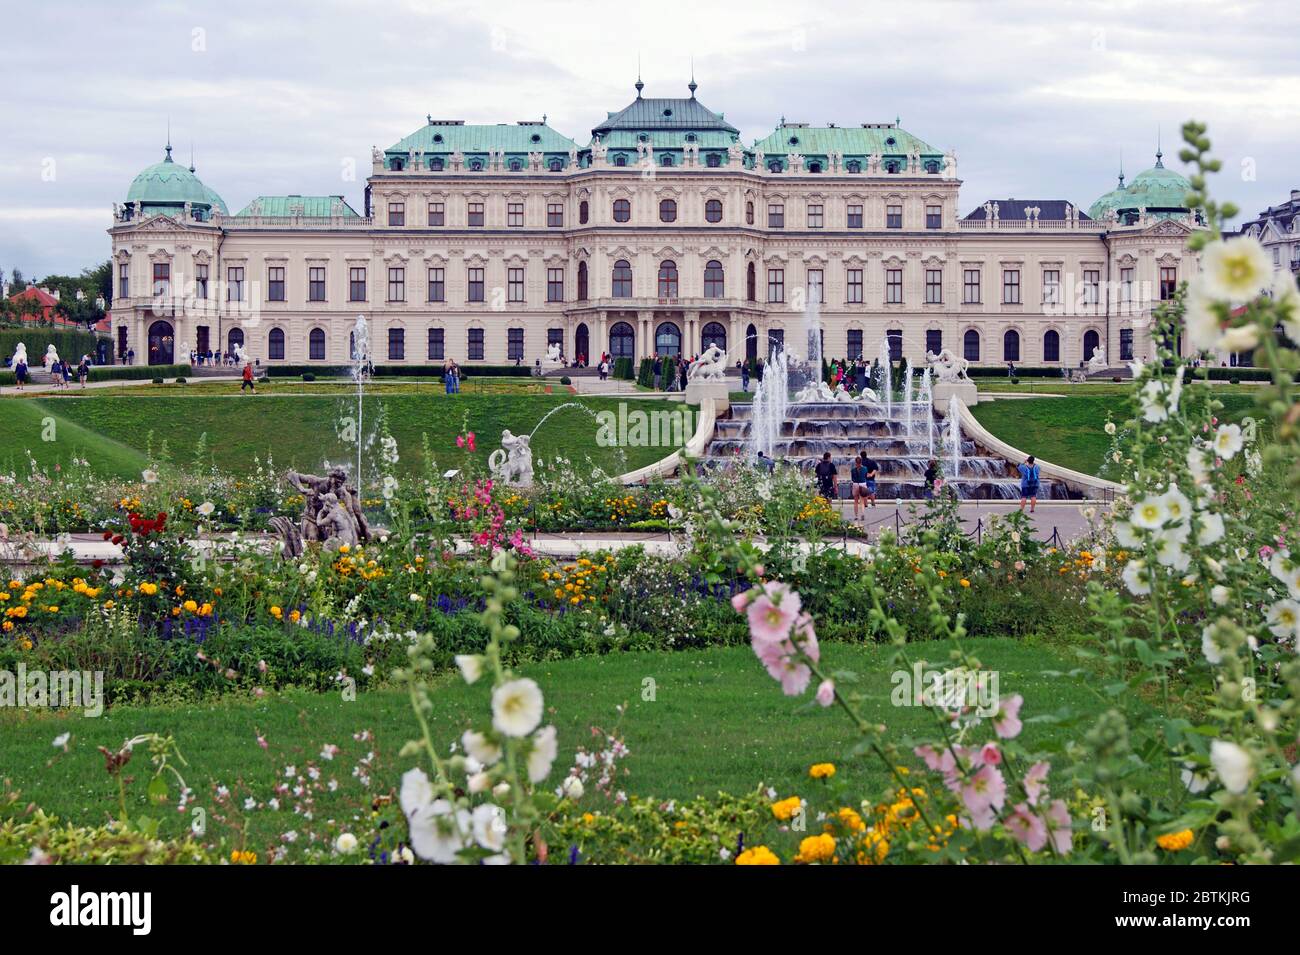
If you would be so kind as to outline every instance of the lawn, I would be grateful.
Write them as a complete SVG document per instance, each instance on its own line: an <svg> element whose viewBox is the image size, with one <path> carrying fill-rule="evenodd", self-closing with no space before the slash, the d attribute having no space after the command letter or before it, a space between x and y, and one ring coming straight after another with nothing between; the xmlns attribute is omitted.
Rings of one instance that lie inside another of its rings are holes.
<svg viewBox="0 0 1300 955"><path fill-rule="evenodd" d="M546 694L547 717L559 730L560 752L552 780L566 773L576 745L590 743L592 724L612 730L619 722L616 706L628 704L619 729L630 750L623 787L628 793L680 799L720 791L745 792L764 781L785 795L807 786L807 765L817 761L835 761L843 778L864 784L863 795L876 794L887 781L879 764L846 756L854 737L843 714L783 696L746 647L615 655L526 666ZM415 731L407 696L397 689L361 693L353 703L334 695L290 692L255 701L113 709L96 719L38 711L0 711L0 731L5 737L0 773L44 810L80 823L99 822L116 810L116 785L105 773L98 745L117 749L126 737L147 732L171 733L189 764L184 774L201 807L209 807L217 784L265 800L287 764L302 768L311 760L341 781L339 791L320 801L317 814L344 816L366 800L350 774L359 755L374 750L371 794L393 788L411 761L397 756L402 745ZM999 671L1002 694L1023 693L1026 741L1045 751L1058 751L1068 739L1068 724L1042 723L1042 717L1067 711L1092 714L1102 707L1086 675L1045 675L1073 666L1061 652L1008 639L978 641L974 648L986 666ZM889 727L891 740L903 742L910 733L932 735L933 719L922 709L892 707L887 648L833 643L824 646L824 660L832 669L855 668L870 699L864 715ZM481 724L488 712L487 691L446 674L434 696L433 739L449 742L474 720ZM261 811L249 817L254 844L266 844L282 831L302 825L290 812ZM914 656L942 664L947 660L947 645L933 642L913 647ZM146 811L143 781L131 787L131 812ZM65 731L73 734L70 753L53 749L50 741ZM188 818L166 812L163 832L177 832ZM336 760L326 763L316 755L330 742L342 748ZM371 730L374 741L352 739L360 730Z"/></svg>
<svg viewBox="0 0 1300 955"><path fill-rule="evenodd" d="M150 442L156 454L165 440L172 460L192 464L197 438L206 435L207 456L203 462L233 473L246 473L271 454L277 467L319 468L324 460L343 461L355 456L355 443L344 435L356 412L355 398L345 387L314 394L295 393L293 389L314 387L299 381L278 393L251 395L200 393L150 392L138 387L118 396L91 392L84 397L0 398L0 446L9 450L0 465L26 471L22 448L31 448L39 463L48 467L80 455L105 474L139 476ZM450 396L426 384L418 393L410 382L383 393L365 398L363 426L368 434L382 409L400 449L399 469L412 472L425 467L424 436L439 468L463 466L466 454L455 447L455 436L468 429L477 433L481 457L497 447L502 430L530 433L547 413L570 401L579 404L554 414L536 434L532 446L536 459L551 459L559 454L578 464L588 458L611 473L622 473L657 461L671 451L662 447L603 447L597 444L595 411L617 410L620 398L600 396L577 398L568 394L487 393ZM55 441L41 441L43 426L53 423Z"/></svg>

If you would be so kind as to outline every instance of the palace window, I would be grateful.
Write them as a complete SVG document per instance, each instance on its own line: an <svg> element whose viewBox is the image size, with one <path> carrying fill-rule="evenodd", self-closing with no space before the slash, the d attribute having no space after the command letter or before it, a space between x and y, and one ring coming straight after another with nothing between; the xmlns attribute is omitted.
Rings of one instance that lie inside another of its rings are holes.
<svg viewBox="0 0 1300 955"><path fill-rule="evenodd" d="M586 261L583 261L578 263L577 282L577 301L588 301L588 270Z"/></svg>
<svg viewBox="0 0 1300 955"><path fill-rule="evenodd" d="M756 265L752 262L748 262L746 270L746 296L748 301L756 301Z"/></svg>
<svg viewBox="0 0 1300 955"><path fill-rule="evenodd" d="M1133 267L1123 267L1120 271L1120 301L1125 304L1131 303L1132 299L1134 277L1135 271Z"/></svg>
<svg viewBox="0 0 1300 955"><path fill-rule="evenodd" d="M807 206L807 228L812 229L819 229L824 227L824 206L821 204L811 204Z"/></svg>
<svg viewBox="0 0 1300 955"><path fill-rule="evenodd" d="M705 216L707 222L714 223L721 222L723 209L721 200L712 199L705 202Z"/></svg>
<svg viewBox="0 0 1300 955"><path fill-rule="evenodd" d="M613 298L631 298L633 277L631 265L627 260L620 259L615 262L612 273L612 287L611 292Z"/></svg>
<svg viewBox="0 0 1300 955"><path fill-rule="evenodd" d="M205 264L195 264L195 295L197 299L204 300L208 298L209 273L209 266Z"/></svg>
<svg viewBox="0 0 1300 955"><path fill-rule="evenodd" d="M508 170L516 172L523 170L523 164L521 160L517 158L513 158L508 161Z"/></svg>
<svg viewBox="0 0 1300 955"><path fill-rule="evenodd" d="M563 161L558 158L554 158L549 161L548 168L553 172L561 172L564 166Z"/></svg>
<svg viewBox="0 0 1300 955"><path fill-rule="evenodd" d="M227 271L227 301L244 302L244 268L240 266L230 266Z"/></svg>
<svg viewBox="0 0 1300 955"><path fill-rule="evenodd" d="M884 163L885 171L889 174L898 174L901 170L901 165L899 161L895 160L889 160Z"/></svg>
<svg viewBox="0 0 1300 955"><path fill-rule="evenodd" d="M154 298L168 295L170 286L170 263L154 263L152 271L153 273L153 294Z"/></svg>
<svg viewBox="0 0 1300 955"><path fill-rule="evenodd" d="M1083 274L1083 304L1093 306L1097 305L1099 300L1100 270L1085 270Z"/></svg>
<svg viewBox="0 0 1300 955"><path fill-rule="evenodd" d="M889 229L902 229L903 225L903 209L901 205L888 205L886 212L886 227Z"/></svg>
<svg viewBox="0 0 1300 955"><path fill-rule="evenodd" d="M434 157L429 160L429 169L432 171L443 171L445 165L444 160L440 157Z"/></svg>
<svg viewBox="0 0 1300 955"><path fill-rule="evenodd" d="M782 303L785 301L784 296L784 269L768 269L767 273L768 295L767 301L770 303Z"/></svg>
<svg viewBox="0 0 1300 955"><path fill-rule="evenodd" d="M1021 296L1020 271L1016 269L1008 269L1003 271L1003 296L1002 300L1004 304L1021 304Z"/></svg>
<svg viewBox="0 0 1300 955"><path fill-rule="evenodd" d="M940 171L940 165L938 161L934 160L929 160L924 165L925 171L929 174L938 174Z"/></svg>
<svg viewBox="0 0 1300 955"><path fill-rule="evenodd" d="M388 272L388 302L405 302L405 267L389 267Z"/></svg>
<svg viewBox="0 0 1300 955"><path fill-rule="evenodd" d="M745 207L745 217L747 225L754 225L754 205L753 201L747 201Z"/></svg>
<svg viewBox="0 0 1300 955"><path fill-rule="evenodd" d="M563 268L548 268L547 273L547 302L564 302L564 276L565 272Z"/></svg>
<svg viewBox="0 0 1300 955"><path fill-rule="evenodd" d="M863 331L856 329L850 329L847 333L847 358L850 360L860 360L863 356Z"/></svg>
<svg viewBox="0 0 1300 955"><path fill-rule="evenodd" d="M467 302L484 302L484 268L475 267L467 269Z"/></svg>
<svg viewBox="0 0 1300 955"><path fill-rule="evenodd" d="M938 205L926 205L926 228L934 230L942 228L942 206Z"/></svg>
<svg viewBox="0 0 1300 955"><path fill-rule="evenodd" d="M524 207L523 203L513 203L508 203L507 218L508 227L522 227L524 224Z"/></svg>
<svg viewBox="0 0 1300 955"><path fill-rule="evenodd" d="M927 329L925 335L925 346L927 353L931 353L938 355L942 350L943 346L942 331L938 329Z"/></svg>
<svg viewBox="0 0 1300 955"><path fill-rule="evenodd" d="M721 262L717 260L711 260L706 263L704 278L704 298L724 298L725 274Z"/></svg>
<svg viewBox="0 0 1300 955"><path fill-rule="evenodd" d="M587 224L589 220L589 204L588 200L582 200L579 204L579 224Z"/></svg>
<svg viewBox="0 0 1300 955"><path fill-rule="evenodd" d="M511 328L507 330L507 356L509 360L516 361L522 361L524 357L524 329L520 328Z"/></svg>
<svg viewBox="0 0 1300 955"><path fill-rule="evenodd" d="M283 360L285 357L285 336L283 330L278 328L274 328L270 330L268 337L268 358L272 360Z"/></svg>
<svg viewBox="0 0 1300 955"><path fill-rule="evenodd" d="M564 223L564 207L562 203L549 203L547 207L547 223L548 227L555 228L563 227Z"/></svg>
<svg viewBox="0 0 1300 955"><path fill-rule="evenodd" d="M1172 299L1176 292L1178 281L1176 267L1160 267L1160 297L1162 301Z"/></svg>
<svg viewBox="0 0 1300 955"><path fill-rule="evenodd" d="M404 202L393 201L388 203L388 222L389 226L403 226L405 223L405 211Z"/></svg>
<svg viewBox="0 0 1300 955"><path fill-rule="evenodd" d="M819 304L824 304L824 274L822 269L808 269L806 273L806 292L808 301Z"/></svg>
<svg viewBox="0 0 1300 955"><path fill-rule="evenodd" d="M428 214L429 226L434 227L440 227L445 225L445 204L442 202L430 202L428 206Z"/></svg>
<svg viewBox="0 0 1300 955"><path fill-rule="evenodd" d="M320 328L313 328L309 334L309 359L319 361L326 359L326 338L324 330Z"/></svg>
<svg viewBox="0 0 1300 955"><path fill-rule="evenodd" d="M1132 361L1134 357L1133 348L1133 329L1121 329L1119 334L1120 350L1120 359L1123 361Z"/></svg>
<svg viewBox="0 0 1300 955"><path fill-rule="evenodd" d="M662 261L658 273L658 297L664 299L673 299L678 297L679 275L675 261Z"/></svg>
<svg viewBox="0 0 1300 955"><path fill-rule="evenodd" d="M1014 330L1007 330L1004 335L1003 361L1010 362L1015 362L1020 360L1020 335Z"/></svg>
<svg viewBox="0 0 1300 955"><path fill-rule="evenodd" d="M886 332L886 338L889 354L889 360L892 362L898 362L902 361L903 355L903 334L901 329L888 329Z"/></svg>
<svg viewBox="0 0 1300 955"><path fill-rule="evenodd" d="M851 304L860 304L864 302L863 291L863 270L859 268L849 268L847 272L847 302Z"/></svg>
<svg viewBox="0 0 1300 955"><path fill-rule="evenodd" d="M943 300L942 295L942 282L943 274L941 269L926 269L925 304L941 304Z"/></svg>
<svg viewBox="0 0 1300 955"><path fill-rule="evenodd" d="M706 165L710 168L717 168L721 166L721 155L717 153L708 153L706 159Z"/></svg>
<svg viewBox="0 0 1300 955"><path fill-rule="evenodd" d="M784 204L769 204L768 209L768 228L784 228Z"/></svg>
<svg viewBox="0 0 1300 955"><path fill-rule="evenodd" d="M614 156L613 161L613 165L617 167L624 167L627 163L627 155L620 153Z"/></svg>
<svg viewBox="0 0 1300 955"><path fill-rule="evenodd" d="M783 170L782 160L776 159L768 161L768 171L774 173L781 173Z"/></svg>
<svg viewBox="0 0 1300 955"><path fill-rule="evenodd" d="M267 274L267 301L280 302L285 301L285 267L268 267Z"/></svg>
<svg viewBox="0 0 1300 955"><path fill-rule="evenodd" d="M861 172L861 162L857 160L850 160L845 164L845 168L848 173L857 174Z"/></svg>
<svg viewBox="0 0 1300 955"><path fill-rule="evenodd" d="M388 328L388 356L389 360L404 360L404 328Z"/></svg>
<svg viewBox="0 0 1300 955"><path fill-rule="evenodd" d="M626 199L618 199L613 202L612 213L615 222L628 222L630 219L630 201Z"/></svg>
<svg viewBox="0 0 1300 955"><path fill-rule="evenodd" d="M482 227L484 224L484 202L469 202L467 208L467 225L471 227Z"/></svg>
<svg viewBox="0 0 1300 955"><path fill-rule="evenodd" d="M672 167L674 164L674 159L671 153L665 153L661 155L660 164L664 167Z"/></svg>
<svg viewBox="0 0 1300 955"><path fill-rule="evenodd" d="M120 298L129 298L129 292L130 288L129 281L129 263L119 263L118 276L118 293Z"/></svg>
<svg viewBox="0 0 1300 955"><path fill-rule="evenodd" d="M980 340L979 333L972 328L964 334L963 341L963 357L968 361L977 363L980 359Z"/></svg>
<svg viewBox="0 0 1300 955"><path fill-rule="evenodd" d="M1042 303L1046 305L1061 305L1061 283L1059 270L1044 270L1043 275Z"/></svg>
<svg viewBox="0 0 1300 955"><path fill-rule="evenodd" d="M847 207L847 227L851 229L862 229L864 226L864 207L860 204L852 204Z"/></svg>
<svg viewBox="0 0 1300 955"><path fill-rule="evenodd" d="M326 301L326 267L314 266L308 268L308 301L321 302Z"/></svg>
<svg viewBox="0 0 1300 955"><path fill-rule="evenodd" d="M427 358L430 360L441 360L445 358L444 345L444 330L441 328L429 328L427 332Z"/></svg>
<svg viewBox="0 0 1300 955"><path fill-rule="evenodd" d="M886 269L886 293L885 302L889 304L901 304L903 300L903 269Z"/></svg>
<svg viewBox="0 0 1300 955"><path fill-rule="evenodd" d="M822 172L822 167L820 162L814 161L807 164L807 172L813 174L817 174Z"/></svg>
<svg viewBox="0 0 1300 955"><path fill-rule="evenodd" d="M674 222L677 217L677 203L671 199L663 199L659 205L659 216L662 222L669 223Z"/></svg>
<svg viewBox="0 0 1300 955"><path fill-rule="evenodd" d="M524 282L525 269L521 268L508 268L507 273L507 280L508 301L514 303L521 303L525 301Z"/></svg>
<svg viewBox="0 0 1300 955"><path fill-rule="evenodd" d="M981 269L965 269L963 273L963 304L981 304Z"/></svg>
<svg viewBox="0 0 1300 955"><path fill-rule="evenodd" d="M439 266L438 268L428 268L428 302L445 302L445 270Z"/></svg>
<svg viewBox="0 0 1300 955"><path fill-rule="evenodd" d="M472 328L468 330L467 339L467 356L468 360L483 360L484 356L484 331L480 328Z"/></svg>
<svg viewBox="0 0 1300 955"><path fill-rule="evenodd" d="M1058 332L1054 330L1048 330L1044 333L1043 346L1043 360L1046 362L1058 362L1060 359L1060 337Z"/></svg>

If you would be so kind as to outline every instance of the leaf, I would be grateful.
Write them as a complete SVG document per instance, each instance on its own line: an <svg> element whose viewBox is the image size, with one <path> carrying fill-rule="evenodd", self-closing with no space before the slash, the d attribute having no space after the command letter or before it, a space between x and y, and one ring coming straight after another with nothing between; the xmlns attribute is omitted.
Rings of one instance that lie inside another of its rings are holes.
<svg viewBox="0 0 1300 955"><path fill-rule="evenodd" d="M147 788L147 796L150 801L158 804L162 804L168 801L168 787L165 780L160 776L155 776L150 782Z"/></svg>

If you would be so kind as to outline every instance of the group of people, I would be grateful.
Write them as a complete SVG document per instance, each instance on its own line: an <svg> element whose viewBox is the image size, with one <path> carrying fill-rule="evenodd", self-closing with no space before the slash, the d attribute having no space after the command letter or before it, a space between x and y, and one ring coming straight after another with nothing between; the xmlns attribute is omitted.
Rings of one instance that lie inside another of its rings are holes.
<svg viewBox="0 0 1300 955"><path fill-rule="evenodd" d="M444 372L443 377L444 381L445 393L449 395L460 393L460 383L462 376L462 371L457 362L453 359L447 358L444 363Z"/></svg>
<svg viewBox="0 0 1300 955"><path fill-rule="evenodd" d="M880 469L879 464L870 454L867 449L863 449L850 463L851 496L855 521L863 519L867 508L877 506L877 484ZM1020 478L1020 497L1019 508L1023 512L1027 504L1030 512L1034 514L1040 490L1040 468L1032 454L1017 467ZM819 495L831 503L839 499L839 480L838 469L829 451L824 453L814 470ZM940 473L937 459L930 457L923 475L923 494L926 499L932 499L939 483ZM774 463L759 451L759 463L772 468Z"/></svg>
<svg viewBox="0 0 1300 955"><path fill-rule="evenodd" d="M49 365L50 384L57 390L63 390L70 387L74 373L74 367L68 359L55 358ZM17 390L23 391L31 380L31 373L26 357L20 354L13 365ZM75 374L82 388L86 387L92 360L88 355L83 354L79 362L75 367Z"/></svg>
<svg viewBox="0 0 1300 955"><path fill-rule="evenodd" d="M699 356L688 358L681 355L671 356L661 356L656 352L652 357L654 372L654 386L655 390L674 391L685 391L690 367L697 361ZM669 358L669 368L667 378L664 377L664 357Z"/></svg>
<svg viewBox="0 0 1300 955"><path fill-rule="evenodd" d="M224 351L214 352L211 348L204 351L195 350L190 352L190 364L198 366L225 366L232 367L237 366L239 360L235 353Z"/></svg>

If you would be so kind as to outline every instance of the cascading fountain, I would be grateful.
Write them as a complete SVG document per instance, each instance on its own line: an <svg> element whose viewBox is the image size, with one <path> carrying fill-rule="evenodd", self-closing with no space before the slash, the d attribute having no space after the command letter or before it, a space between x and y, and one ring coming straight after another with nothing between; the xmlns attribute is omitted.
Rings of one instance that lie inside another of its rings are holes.
<svg viewBox="0 0 1300 955"><path fill-rule="evenodd" d="M357 461L354 479L358 500L362 497L363 408L364 386L370 375L370 340L367 320L363 314L359 314L354 325L352 353L352 374L357 386L357 420L356 424L357 446Z"/></svg>
<svg viewBox="0 0 1300 955"><path fill-rule="evenodd" d="M886 416L892 418L893 397L892 386L892 367L888 337L881 341L878 358L878 366L880 370L880 377L881 401L885 408Z"/></svg>
<svg viewBox="0 0 1300 955"><path fill-rule="evenodd" d="M934 417L932 410L933 398L932 393L931 372L928 366L924 369L921 379L920 392L918 401L924 409L926 424L928 456L933 458L934 450L934 438L935 434Z"/></svg>
<svg viewBox="0 0 1300 955"><path fill-rule="evenodd" d="M914 398L913 393L913 370L912 361L908 357L905 368L905 378L902 393L902 398L904 405L905 434L910 439L913 433Z"/></svg>
<svg viewBox="0 0 1300 955"><path fill-rule="evenodd" d="M776 443L781 436L786 417L789 400L790 376L788 360L784 350L779 350L772 354L764 369L764 374L756 389L752 409L752 419L750 443L755 453L761 452L769 457L773 457Z"/></svg>
<svg viewBox="0 0 1300 955"><path fill-rule="evenodd" d="M950 397L947 412L947 426L946 439L950 470L949 475L951 480L956 480L960 475L962 453L961 448L961 433L959 421L959 408L960 400L954 395Z"/></svg>

